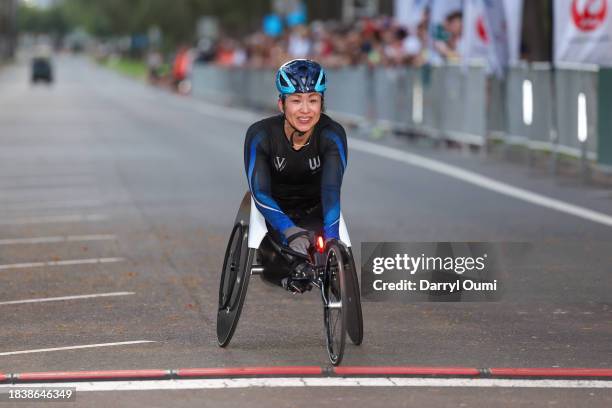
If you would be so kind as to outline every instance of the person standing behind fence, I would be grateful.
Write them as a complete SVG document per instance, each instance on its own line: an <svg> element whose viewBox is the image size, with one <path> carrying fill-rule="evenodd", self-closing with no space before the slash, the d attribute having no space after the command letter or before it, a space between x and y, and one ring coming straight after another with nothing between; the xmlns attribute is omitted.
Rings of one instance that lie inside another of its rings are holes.
<svg viewBox="0 0 612 408"><path fill-rule="evenodd" d="M309 36L308 28L302 25L300 25L293 28L288 40L288 52L291 58L305 58L310 55L312 46Z"/></svg>
<svg viewBox="0 0 612 408"><path fill-rule="evenodd" d="M151 50L147 56L147 65L148 69L149 81L154 84L160 80L161 76L161 71L163 60L161 53L157 50Z"/></svg>
<svg viewBox="0 0 612 408"><path fill-rule="evenodd" d="M173 82L176 88L178 88L179 84L183 81L187 79L189 75L191 67L191 59L189 50L187 46L182 46L177 53L174 60L172 72Z"/></svg>
<svg viewBox="0 0 612 408"><path fill-rule="evenodd" d="M418 25L416 29L416 34L409 34L403 41L403 46L406 57L406 63L412 66L419 67L423 65L427 62L427 49L426 45L428 40L427 28L429 24L427 20L423 20Z"/></svg>
<svg viewBox="0 0 612 408"><path fill-rule="evenodd" d="M434 41L434 49L443 57L445 61L452 62L458 62L460 58L460 51L459 46L462 33L462 11L457 11L448 15L445 20L444 27L444 31L441 36Z"/></svg>

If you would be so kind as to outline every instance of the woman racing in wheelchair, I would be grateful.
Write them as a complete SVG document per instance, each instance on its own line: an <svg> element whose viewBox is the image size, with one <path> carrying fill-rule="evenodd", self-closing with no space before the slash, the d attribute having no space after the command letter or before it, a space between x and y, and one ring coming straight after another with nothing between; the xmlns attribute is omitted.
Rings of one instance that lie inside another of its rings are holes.
<svg viewBox="0 0 612 408"><path fill-rule="evenodd" d="M249 188L255 204L266 220L270 238L307 258L308 252L313 245L315 235L322 235L325 240L339 239L340 209L340 195L342 179L347 163L347 148L346 135L343 127L324 113L324 93L326 89L326 74L322 67L314 61L303 59L296 59L283 64L276 73L276 86L279 92L278 107L281 114L266 118L251 125L247 131L244 147L244 158ZM291 276L284 278L280 284L291 291L300 292L311 288L303 276L307 264L305 260L295 264Z"/></svg>

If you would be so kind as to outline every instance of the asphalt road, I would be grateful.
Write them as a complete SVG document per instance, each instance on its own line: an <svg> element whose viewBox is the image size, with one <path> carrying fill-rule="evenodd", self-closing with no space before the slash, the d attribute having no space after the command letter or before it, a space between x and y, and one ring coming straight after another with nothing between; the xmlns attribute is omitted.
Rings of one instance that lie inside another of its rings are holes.
<svg viewBox="0 0 612 408"><path fill-rule="evenodd" d="M0 372L275 365L327 365L320 300L314 292L296 297L252 278L243 315L231 345L226 349L217 348L215 331L217 290L224 249L239 202L247 188L242 159L244 134L253 113L239 113L152 88L100 68L83 58L61 57L55 60L57 81L51 86L28 84L28 67L24 62L0 70L0 328ZM357 130L349 131L349 163L342 191L343 211L358 258L361 241L514 241L538 243L538 263L522 271L505 271L509 290L500 302L438 303L363 302L365 333L362 346L347 345L344 364L494 367L612 367L612 227L483 188L440 173L351 148L351 141L361 137ZM410 144L405 141L387 138L379 143L481 174L511 185L612 216L612 190L584 186L571 180L553 180L535 170L482 157ZM612 395L609 391L567 390L507 391L423 390L391 391L379 397L394 405L445 406L444 401L471 406L490 406L487 401L514 406L558 402L558 406L610 406ZM315 398L319 403L370 406L374 394L347 388L318 393L274 391L214 391L214 400L277 401L274 405L299 405ZM6 304L2 302L103 293L107 296L43 302ZM145 392L129 394L125 404L135 406L158 397ZM19 353L14 352L94 344L105 347ZM91 392L91 404L105 400ZM185 394L195 402L200 394L195 391Z"/></svg>

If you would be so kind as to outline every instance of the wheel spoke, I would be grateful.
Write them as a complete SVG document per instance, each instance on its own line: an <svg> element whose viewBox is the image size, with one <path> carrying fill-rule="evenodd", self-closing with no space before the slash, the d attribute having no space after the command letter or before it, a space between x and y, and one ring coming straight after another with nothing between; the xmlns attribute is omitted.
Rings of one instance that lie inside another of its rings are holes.
<svg viewBox="0 0 612 408"><path fill-rule="evenodd" d="M341 301L336 301L332 302L329 302L327 306L325 306L329 309L341 309L342 307Z"/></svg>
<svg viewBox="0 0 612 408"><path fill-rule="evenodd" d="M336 319L334 319L334 321L332 325L332 333L337 333L337 331L336 329L339 319L340 321L339 317L341 316L340 313L337 313L336 315Z"/></svg>

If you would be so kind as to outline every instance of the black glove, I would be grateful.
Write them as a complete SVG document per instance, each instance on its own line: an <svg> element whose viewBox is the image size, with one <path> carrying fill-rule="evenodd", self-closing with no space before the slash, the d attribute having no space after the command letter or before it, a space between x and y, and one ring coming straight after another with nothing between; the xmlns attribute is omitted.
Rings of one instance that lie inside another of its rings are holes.
<svg viewBox="0 0 612 408"><path fill-rule="evenodd" d="M283 233L288 242L290 248L294 251L302 254L308 257L308 251L311 246L313 242L313 235L311 232L299 227L295 226L285 229Z"/></svg>

